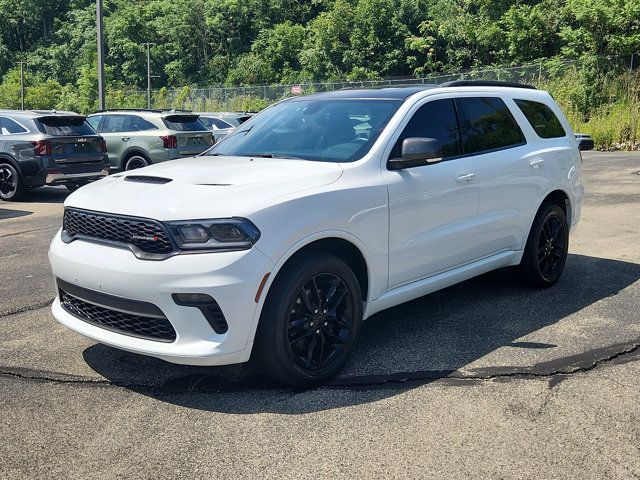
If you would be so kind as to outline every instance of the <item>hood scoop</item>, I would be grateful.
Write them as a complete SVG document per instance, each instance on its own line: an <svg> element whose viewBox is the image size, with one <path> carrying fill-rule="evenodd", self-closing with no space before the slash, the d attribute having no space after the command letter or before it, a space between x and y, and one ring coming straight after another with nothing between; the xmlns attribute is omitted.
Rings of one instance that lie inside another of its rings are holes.
<svg viewBox="0 0 640 480"><path fill-rule="evenodd" d="M161 177L141 175L129 175L124 178L125 182L126 181L141 183L160 184L164 184L168 183L172 181L172 179Z"/></svg>

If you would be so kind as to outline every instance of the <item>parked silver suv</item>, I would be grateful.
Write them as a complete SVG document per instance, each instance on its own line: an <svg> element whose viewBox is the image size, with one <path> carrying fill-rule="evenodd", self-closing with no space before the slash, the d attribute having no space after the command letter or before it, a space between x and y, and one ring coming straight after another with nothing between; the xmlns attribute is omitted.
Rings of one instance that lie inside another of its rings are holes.
<svg viewBox="0 0 640 480"><path fill-rule="evenodd" d="M108 175L109 171L105 142L86 121L85 117L72 112L40 111L22 111L0 110L0 200L18 200L28 189L46 185L65 184L70 191L88 182Z"/></svg>
<svg viewBox="0 0 640 480"><path fill-rule="evenodd" d="M215 143L212 133L199 119L198 115L189 111L133 109L103 111L88 116L87 120L106 140L111 168L117 170L130 170L169 160L197 155L205 151Z"/></svg>

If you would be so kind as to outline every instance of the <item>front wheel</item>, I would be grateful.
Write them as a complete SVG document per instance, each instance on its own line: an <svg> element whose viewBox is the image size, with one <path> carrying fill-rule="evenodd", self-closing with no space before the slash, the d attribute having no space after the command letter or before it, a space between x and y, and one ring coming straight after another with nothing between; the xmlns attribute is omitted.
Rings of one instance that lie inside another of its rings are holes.
<svg viewBox="0 0 640 480"><path fill-rule="evenodd" d="M568 254L569 234L568 225L564 211L558 205L545 203L541 207L534 221L528 238L520 265L514 268L515 274L525 283L531 286L545 288L554 285L562 274Z"/></svg>
<svg viewBox="0 0 640 480"><path fill-rule="evenodd" d="M256 358L260 367L269 376L280 382L293 386L310 386L324 382L336 375L345 365L355 345L362 317L362 295L357 279L348 265L336 256L321 252L300 255L284 267L272 285L260 319L256 341Z"/></svg>

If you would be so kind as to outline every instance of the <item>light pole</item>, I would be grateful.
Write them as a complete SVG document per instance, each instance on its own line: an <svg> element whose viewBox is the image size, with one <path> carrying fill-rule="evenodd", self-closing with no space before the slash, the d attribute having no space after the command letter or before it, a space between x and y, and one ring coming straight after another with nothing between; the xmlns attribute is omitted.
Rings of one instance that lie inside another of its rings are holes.
<svg viewBox="0 0 640 480"><path fill-rule="evenodd" d="M25 101L24 103L25 97L24 75L24 61L20 61L20 83L21 105L21 110L25 110Z"/></svg>
<svg viewBox="0 0 640 480"><path fill-rule="evenodd" d="M103 0L96 0L97 26L97 50L98 72L98 92L99 110L105 110L105 95L104 82L105 78L104 71L104 46L103 23Z"/></svg>
<svg viewBox="0 0 640 480"><path fill-rule="evenodd" d="M151 75L150 52L150 47L157 44L149 42L142 44L145 45L147 50L147 108L151 110L151 81L152 75Z"/></svg>

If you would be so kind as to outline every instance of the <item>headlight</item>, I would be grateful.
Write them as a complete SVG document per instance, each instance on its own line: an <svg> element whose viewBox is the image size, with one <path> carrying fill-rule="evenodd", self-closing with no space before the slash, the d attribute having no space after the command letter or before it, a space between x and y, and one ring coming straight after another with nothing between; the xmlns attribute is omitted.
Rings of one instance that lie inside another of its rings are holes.
<svg viewBox="0 0 640 480"><path fill-rule="evenodd" d="M188 251L203 250L240 250L249 249L260 238L260 233L256 226L247 219L239 218L231 218L227 219L199 220L172 222L168 222L167 225L178 247L182 250Z"/></svg>

